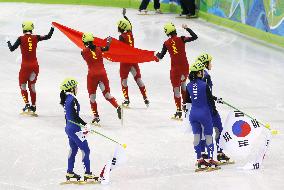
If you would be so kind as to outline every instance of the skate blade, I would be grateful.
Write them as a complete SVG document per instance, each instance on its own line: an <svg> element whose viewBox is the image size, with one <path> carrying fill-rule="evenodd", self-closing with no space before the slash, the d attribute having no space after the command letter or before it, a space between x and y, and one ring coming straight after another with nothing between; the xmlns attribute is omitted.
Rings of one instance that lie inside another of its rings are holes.
<svg viewBox="0 0 284 190"><path fill-rule="evenodd" d="M195 19L199 17L197 15L191 16L181 15L183 16L178 15L180 16L176 16L176 18L190 19Z"/></svg>
<svg viewBox="0 0 284 190"><path fill-rule="evenodd" d="M80 182L84 182L82 181L64 181L66 182L61 182L60 185L64 185L73 184L79 184Z"/></svg>
<svg viewBox="0 0 284 190"><path fill-rule="evenodd" d="M199 168L195 169L195 172L199 172L206 171L207 170L207 166L206 168Z"/></svg>
<svg viewBox="0 0 284 190"><path fill-rule="evenodd" d="M130 109L132 108L128 106L130 105L123 105L123 103L121 107L126 109Z"/></svg>
<svg viewBox="0 0 284 190"><path fill-rule="evenodd" d="M206 171L207 172L211 172L216 170L220 170L222 168L220 167L213 167L215 168L211 167L208 167Z"/></svg>
<svg viewBox="0 0 284 190"><path fill-rule="evenodd" d="M91 125L98 127L102 127L100 124L96 123L91 123Z"/></svg>
<svg viewBox="0 0 284 190"><path fill-rule="evenodd" d="M20 115L29 116L34 117L38 117L38 114L37 114L33 112L21 112Z"/></svg>
<svg viewBox="0 0 284 190"><path fill-rule="evenodd" d="M90 181L85 181L79 180L81 181L69 181L61 182L60 185L66 185L70 184L81 185L94 184L98 184L101 182L99 181L94 180Z"/></svg>
<svg viewBox="0 0 284 190"><path fill-rule="evenodd" d="M219 166L220 165L226 165L235 164L235 161L227 161L225 162L220 162Z"/></svg>
<svg viewBox="0 0 284 190"><path fill-rule="evenodd" d="M172 120L180 121L184 121L182 120L184 119L180 118L171 117Z"/></svg>

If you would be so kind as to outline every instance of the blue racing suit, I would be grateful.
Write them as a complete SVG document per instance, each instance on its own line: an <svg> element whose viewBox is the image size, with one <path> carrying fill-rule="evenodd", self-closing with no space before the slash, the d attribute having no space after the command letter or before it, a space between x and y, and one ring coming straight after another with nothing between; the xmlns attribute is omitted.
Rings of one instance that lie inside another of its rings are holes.
<svg viewBox="0 0 284 190"><path fill-rule="evenodd" d="M202 135L202 130L205 137L211 137L207 139L212 139L213 130L213 126L211 114L211 108L215 109L215 105L209 86L200 78L198 78L194 80L187 84L187 89L186 102L188 103L192 103L192 106L190 111L189 120L192 127L193 134L196 135ZM212 140L210 141L208 140L206 144L207 146L209 157L213 157L214 145ZM198 160L201 156L201 149L200 138L199 141L194 143L194 147L197 154L197 158ZM203 131L202 129L203 126Z"/></svg>
<svg viewBox="0 0 284 190"><path fill-rule="evenodd" d="M71 121L75 122L82 125L86 125L86 122L85 122L81 119L79 115L80 109L80 105L77 100L75 96L71 93L65 93L67 94L64 106L65 112L66 124L65 131L69 139L70 151L68 159L68 168L67 173L73 172L74 165L75 161L75 157L78 151L78 148L80 148L83 156L82 161L84 165L86 173L90 173L90 158L89 160L90 151L87 140L85 139L85 135L79 126L70 122Z"/></svg>

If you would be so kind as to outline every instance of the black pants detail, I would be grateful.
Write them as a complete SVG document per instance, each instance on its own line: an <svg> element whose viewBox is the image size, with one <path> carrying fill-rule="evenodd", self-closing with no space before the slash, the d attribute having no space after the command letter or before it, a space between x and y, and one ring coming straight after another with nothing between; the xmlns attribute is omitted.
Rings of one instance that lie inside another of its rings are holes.
<svg viewBox="0 0 284 190"><path fill-rule="evenodd" d="M196 9L195 4L195 0L180 0L180 2L182 10L182 14L186 14L195 15L195 7Z"/></svg>
<svg viewBox="0 0 284 190"><path fill-rule="evenodd" d="M141 4L139 8L139 10L142 10L147 9L148 3L149 5L150 0L142 0ZM154 9L160 9L160 0L154 0Z"/></svg>

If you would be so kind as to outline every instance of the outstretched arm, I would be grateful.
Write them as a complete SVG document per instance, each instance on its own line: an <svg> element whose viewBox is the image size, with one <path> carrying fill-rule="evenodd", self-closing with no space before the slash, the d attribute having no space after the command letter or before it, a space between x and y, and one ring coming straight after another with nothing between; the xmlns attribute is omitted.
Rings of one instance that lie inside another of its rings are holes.
<svg viewBox="0 0 284 190"><path fill-rule="evenodd" d="M38 36L38 41L41 41L50 39L54 31L54 27L52 26L48 34L43 36L38 35L37 38Z"/></svg>
<svg viewBox="0 0 284 190"><path fill-rule="evenodd" d="M182 26L191 36L192 37L187 37L183 36L181 37L184 42L185 43L193 41L197 39L199 37L189 28L188 27L186 24L183 24Z"/></svg>
<svg viewBox="0 0 284 190"><path fill-rule="evenodd" d="M157 53L156 56L157 57L160 59L162 59L166 53L167 52L167 48L165 44L163 44L163 47L161 53Z"/></svg>
<svg viewBox="0 0 284 190"><path fill-rule="evenodd" d="M20 36L12 46L11 43L8 39L7 43L10 50L12 52L18 48L21 43Z"/></svg>
<svg viewBox="0 0 284 190"><path fill-rule="evenodd" d="M124 17L128 22L129 20L129 22L131 26L131 32L132 30L132 25L130 21L126 15L126 9L124 7L122 13Z"/></svg>

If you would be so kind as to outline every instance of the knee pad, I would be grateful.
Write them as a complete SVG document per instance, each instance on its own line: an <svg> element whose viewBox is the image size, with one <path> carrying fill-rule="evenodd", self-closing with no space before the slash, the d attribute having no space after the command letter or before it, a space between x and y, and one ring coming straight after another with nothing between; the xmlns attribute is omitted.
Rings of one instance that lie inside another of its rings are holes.
<svg viewBox="0 0 284 190"><path fill-rule="evenodd" d="M221 133L220 132L218 128L216 127L214 127L215 131L215 140L217 140L220 136Z"/></svg>
<svg viewBox="0 0 284 190"><path fill-rule="evenodd" d="M182 82L181 85L181 87L182 91L186 91L186 82Z"/></svg>
<svg viewBox="0 0 284 190"><path fill-rule="evenodd" d="M34 83L30 85L30 90L34 93L36 93L35 84L36 83Z"/></svg>
<svg viewBox="0 0 284 190"><path fill-rule="evenodd" d="M132 66L130 70L130 71L134 78L136 77L137 73L136 69Z"/></svg>
<svg viewBox="0 0 284 190"><path fill-rule="evenodd" d="M213 137L210 135L205 135L206 144L207 146L211 144L213 144Z"/></svg>
<svg viewBox="0 0 284 190"><path fill-rule="evenodd" d="M180 94L180 88L178 87L174 87L173 92L174 90L174 95L176 98L180 98L181 97Z"/></svg>
<svg viewBox="0 0 284 190"><path fill-rule="evenodd" d="M104 83L100 81L99 84L99 86L102 92L105 91L105 87Z"/></svg>
<svg viewBox="0 0 284 190"><path fill-rule="evenodd" d="M121 82L121 83L123 87L127 87L128 86L127 83L127 77L126 79L122 79Z"/></svg>
<svg viewBox="0 0 284 190"><path fill-rule="evenodd" d="M96 101L96 94L92 94L91 93L90 98L91 103L95 103Z"/></svg>
<svg viewBox="0 0 284 190"><path fill-rule="evenodd" d="M29 77L29 81L34 81L36 77L36 76L35 72L32 72Z"/></svg>
<svg viewBox="0 0 284 190"><path fill-rule="evenodd" d="M103 96L107 99L112 99L113 98L109 92L108 92Z"/></svg>
<svg viewBox="0 0 284 190"><path fill-rule="evenodd" d="M144 87L145 86L141 78L137 78L136 81L137 85L140 87Z"/></svg>
<svg viewBox="0 0 284 190"><path fill-rule="evenodd" d="M27 91L25 90L27 90L26 87L26 83L20 85L21 90Z"/></svg>
<svg viewBox="0 0 284 190"><path fill-rule="evenodd" d="M200 134L194 134L194 138L193 145L196 146L200 143Z"/></svg>

